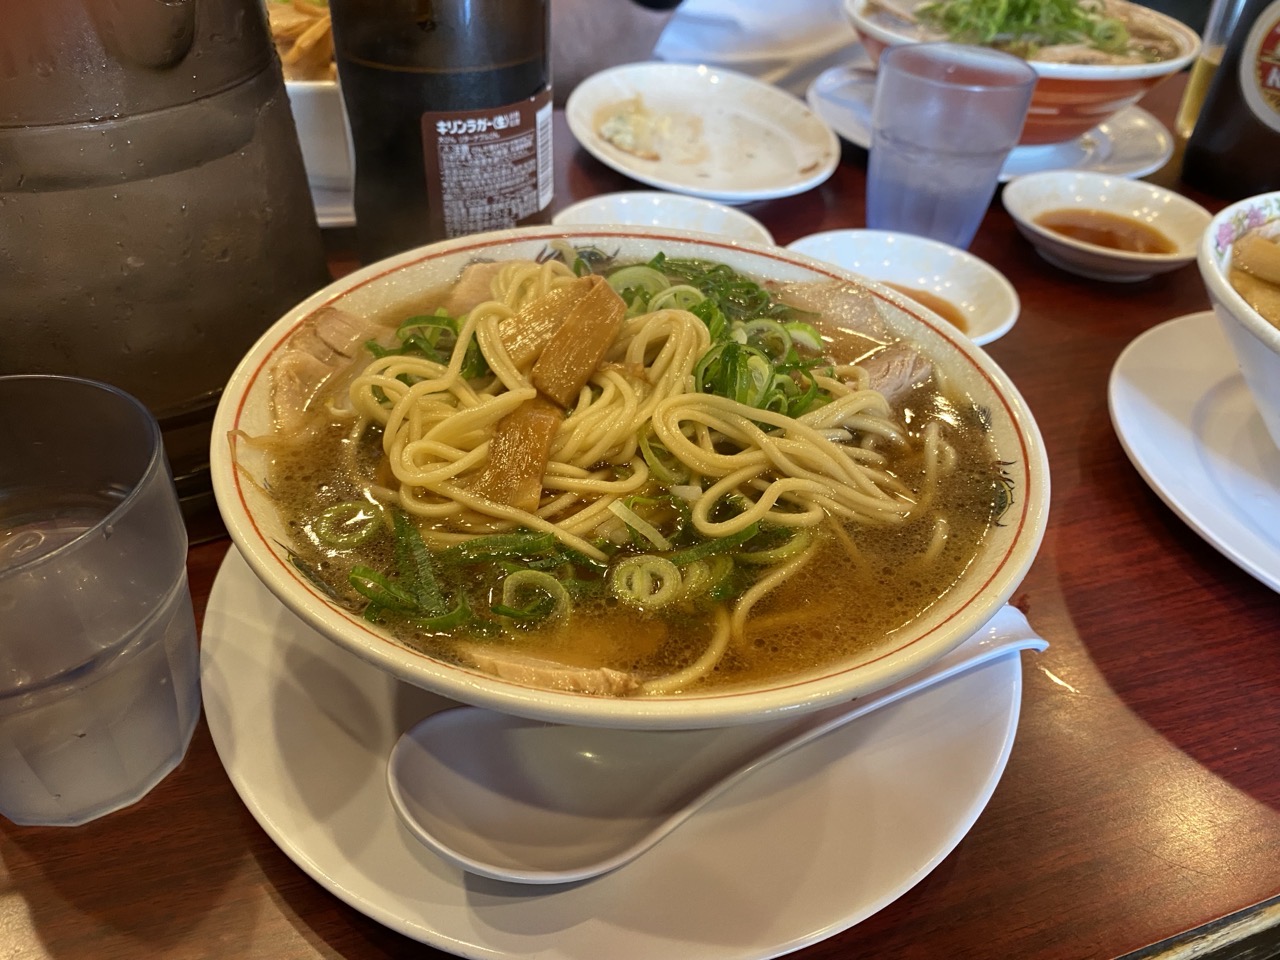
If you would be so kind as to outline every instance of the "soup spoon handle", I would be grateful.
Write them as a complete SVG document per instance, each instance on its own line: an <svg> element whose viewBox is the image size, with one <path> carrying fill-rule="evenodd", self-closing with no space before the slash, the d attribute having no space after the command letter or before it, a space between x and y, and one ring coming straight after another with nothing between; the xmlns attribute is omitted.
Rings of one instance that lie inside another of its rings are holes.
<svg viewBox="0 0 1280 960"><path fill-rule="evenodd" d="M608 808L584 816L578 808L580 782L549 776L526 792L516 788L503 760L487 762L482 758L511 758L512 745L530 723L477 708L451 709L427 718L406 732L394 748L387 770L392 802L405 825L421 842L466 871L501 880L538 884L575 882L614 870L648 850L707 803L760 768L850 722L968 670L1018 650L1042 650L1048 647L1016 609L1005 605L988 624L955 649L917 673L868 697L831 706L792 720L724 731L651 732L650 738L688 738L701 763L681 766L693 779L642 814L635 808L609 815ZM540 741L540 757L553 770L558 758L608 749L607 742L591 740L599 731L538 725L549 737ZM561 835L573 838L574 851L548 841L549 830L562 829L567 820L572 826ZM469 738L470 749L462 752L466 772L452 766L460 738ZM601 836L588 843L579 835L585 830L598 830ZM636 783L635 794L644 794L650 783ZM644 732L623 732L621 736L644 737ZM530 748L526 740L515 749Z"/></svg>

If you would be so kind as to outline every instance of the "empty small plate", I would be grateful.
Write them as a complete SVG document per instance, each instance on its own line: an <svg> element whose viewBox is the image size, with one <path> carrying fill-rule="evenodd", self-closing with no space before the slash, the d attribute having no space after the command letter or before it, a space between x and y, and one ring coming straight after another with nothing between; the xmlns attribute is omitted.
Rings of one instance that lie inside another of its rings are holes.
<svg viewBox="0 0 1280 960"><path fill-rule="evenodd" d="M788 245L788 249L831 263L898 290L953 323L978 345L988 344L1008 332L1014 326L1020 311L1020 301L1010 282L998 271L974 255L941 242L904 233L864 229L848 229L813 234Z"/></svg>
<svg viewBox="0 0 1280 960"><path fill-rule="evenodd" d="M600 195L578 202L556 214L551 221L557 225L612 225L659 226L691 230L757 243L772 244L774 240L770 232L754 217L719 203L694 197L663 192L635 191Z"/></svg>

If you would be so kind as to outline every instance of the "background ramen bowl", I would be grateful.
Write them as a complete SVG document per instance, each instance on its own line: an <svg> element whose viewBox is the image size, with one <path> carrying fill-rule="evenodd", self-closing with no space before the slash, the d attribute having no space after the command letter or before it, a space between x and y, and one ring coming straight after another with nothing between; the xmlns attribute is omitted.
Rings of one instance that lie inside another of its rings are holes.
<svg viewBox="0 0 1280 960"><path fill-rule="evenodd" d="M1195 260L1200 241L1212 217L1203 207L1170 190L1146 182L1088 172L1052 171L1015 178L1004 189L1001 200L1019 229L1044 259L1065 270L1090 279L1131 283L1180 268ZM1094 210L1130 218L1160 231L1176 246L1171 253L1142 253L1119 250L1074 239L1035 223L1037 216L1060 209Z"/></svg>
<svg viewBox="0 0 1280 960"><path fill-rule="evenodd" d="M1086 65L1029 61L1039 77L1033 95L1029 113L1020 141L1024 145L1057 143L1075 139L1138 100L1159 81L1189 65L1198 53L1200 42L1198 35L1184 24L1157 11L1141 7L1142 15L1156 21L1178 42L1179 55L1166 61L1125 65ZM869 57L875 62L887 46L918 42L917 38L890 30L866 16L874 0L843 0L845 10L861 39Z"/></svg>
<svg viewBox="0 0 1280 960"><path fill-rule="evenodd" d="M1280 233L1280 191L1245 199L1225 208L1213 218L1200 243L1198 263L1215 314L1232 348L1242 375L1273 441L1280 447L1280 330L1258 314L1230 284L1228 276L1233 244L1245 233L1258 229Z"/></svg>
<svg viewBox="0 0 1280 960"><path fill-rule="evenodd" d="M868 282L887 321L905 331L923 351L945 367L952 382L989 412L992 440L1012 482L1012 504L954 588L922 616L897 631L867 656L807 674L788 676L769 685L646 698L607 698L529 688L413 652L351 613L334 607L289 563L285 548L293 538L259 484L267 464L241 443L238 466L233 461L227 437L236 430L258 435L270 431L270 375L289 335L322 307L332 304L363 318L379 316L412 294L448 283L473 259L529 259L541 254L554 237L615 251L622 260L645 261L656 254L717 260L755 278L798 281L854 278L837 267L785 250L666 229L534 227L460 238L412 251L367 267L323 289L277 321L243 359L228 384L215 418L212 463L215 493L229 533L257 576L286 606L317 631L345 649L402 680L453 699L512 714L571 724L628 728L691 728L724 726L809 710L869 693L924 667L982 627L1011 595L1032 562L1044 531L1049 501L1048 469L1043 444L1033 419L1012 383L987 355L944 320Z"/></svg>

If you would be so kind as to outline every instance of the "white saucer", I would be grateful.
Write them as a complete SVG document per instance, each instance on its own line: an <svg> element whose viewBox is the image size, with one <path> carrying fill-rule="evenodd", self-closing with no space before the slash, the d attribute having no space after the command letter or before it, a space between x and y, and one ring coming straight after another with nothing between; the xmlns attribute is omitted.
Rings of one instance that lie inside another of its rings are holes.
<svg viewBox="0 0 1280 960"><path fill-rule="evenodd" d="M1016 730L1021 698L1021 659L1007 656L860 720L761 771L725 794L639 860L597 880L566 886L530 887L477 878L450 866L416 841L398 822L385 787L384 764L400 732L448 702L370 667L304 626L264 589L233 547L212 588L202 636L202 682L206 717L221 759L238 793L266 832L304 871L352 907L410 938L470 958L747 960L778 956L834 935L885 907L921 880L959 843L987 803L1004 769Z"/></svg>
<svg viewBox="0 0 1280 960"><path fill-rule="evenodd" d="M1109 403L1113 425L1128 456L1145 480L1169 507L1211 545L1270 588L1280 591L1280 452L1269 437L1213 313L1208 311L1170 320L1140 335L1118 356L1109 381Z"/></svg>
<svg viewBox="0 0 1280 960"><path fill-rule="evenodd" d="M574 88L565 105L566 120L579 143L601 162L649 186L731 204L795 195L819 185L832 174L840 158L840 144L832 130L797 98L773 86L741 73L702 65L648 62L618 66L593 75ZM650 160L622 150L600 136L597 128L607 110L637 97L651 117L692 120L694 131L682 142L687 149L669 151L669 155Z"/></svg>
<svg viewBox="0 0 1280 960"><path fill-rule="evenodd" d="M1129 106L1076 140L1055 144L1014 147L1001 172L1000 179L1004 183L1018 176L1050 170L1071 170L1092 171L1127 177L1139 177L1161 168L1173 153L1173 136L1153 115L1137 106ZM875 80L870 61L858 46L851 61L825 71L814 80L807 91L807 100L811 108L842 137L863 148L869 148L871 141L871 111Z"/></svg>

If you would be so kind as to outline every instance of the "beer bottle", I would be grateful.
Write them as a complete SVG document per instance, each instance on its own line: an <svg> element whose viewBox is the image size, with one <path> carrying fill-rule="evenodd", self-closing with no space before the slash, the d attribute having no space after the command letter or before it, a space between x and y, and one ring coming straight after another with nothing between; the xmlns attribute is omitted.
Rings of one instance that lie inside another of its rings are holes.
<svg viewBox="0 0 1280 960"><path fill-rule="evenodd" d="M553 195L551 152L552 105L548 58L549 0L330 0L338 74L351 129L355 168L354 193L357 245L365 263L435 240L544 220Z"/></svg>
<svg viewBox="0 0 1280 960"><path fill-rule="evenodd" d="M1247 0L1208 91L1203 108L1186 147L1182 171L1183 182L1217 197L1232 200L1280 189L1280 0Z"/></svg>

